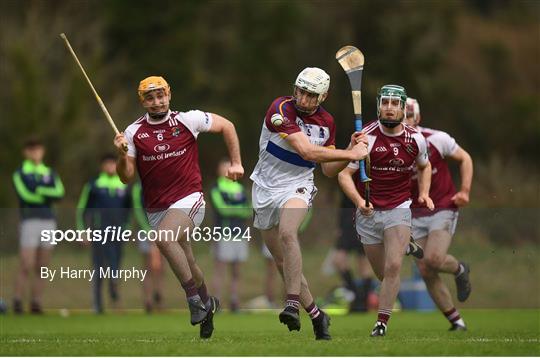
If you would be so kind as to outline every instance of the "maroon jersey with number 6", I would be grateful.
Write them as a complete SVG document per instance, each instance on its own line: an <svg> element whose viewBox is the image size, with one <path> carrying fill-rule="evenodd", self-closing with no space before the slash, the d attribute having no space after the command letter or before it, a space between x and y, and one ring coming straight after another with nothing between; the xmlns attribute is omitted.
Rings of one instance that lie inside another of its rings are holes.
<svg viewBox="0 0 540 358"><path fill-rule="evenodd" d="M150 122L147 114L141 117L126 129L125 134L128 144L128 156L136 158L137 169L141 180L145 207L147 211L152 212L164 210L177 201L194 192L202 192L202 180L198 160L198 149L196 140L199 133L208 131L212 123L212 116L208 113L197 110L186 112L169 111L162 121Z"/></svg>

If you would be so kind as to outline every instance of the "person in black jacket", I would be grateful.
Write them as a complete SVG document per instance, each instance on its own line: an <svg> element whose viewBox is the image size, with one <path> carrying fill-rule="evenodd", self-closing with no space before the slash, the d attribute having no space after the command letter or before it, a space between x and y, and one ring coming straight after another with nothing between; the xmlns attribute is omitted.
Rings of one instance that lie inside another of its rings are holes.
<svg viewBox="0 0 540 358"><path fill-rule="evenodd" d="M13 309L16 314L23 314L23 298L25 289L28 284L30 273L39 273L39 268L47 266L50 261L53 246L50 241L41 240L41 231L46 230L55 230L57 225L55 215L52 209L52 203L64 196L64 187L58 174L42 162L45 154L45 146L39 139L31 138L25 143L23 151L24 159L23 163L13 174L13 183L19 200L21 220L19 229L20 251L20 267L17 275L14 294ZM45 280L41 279L39 274L35 274L31 283L31 297L30 312L36 314L42 314L41 300L44 289Z"/></svg>
<svg viewBox="0 0 540 358"><path fill-rule="evenodd" d="M77 207L77 226L80 231L89 228L103 231L108 227L125 228L129 219L129 209L131 205L131 199L130 192L126 184L122 183L116 172L116 157L110 154L102 156L101 165L101 171L97 177L87 182L83 188ZM109 268L111 272L120 269L122 242L107 240L105 243L101 241L92 241L92 254L93 268L96 273L93 277L93 295L94 309L96 313L103 313L103 305L101 291L102 276L98 273ZM118 284L116 279L109 279L109 293L113 306L117 306L119 301Z"/></svg>

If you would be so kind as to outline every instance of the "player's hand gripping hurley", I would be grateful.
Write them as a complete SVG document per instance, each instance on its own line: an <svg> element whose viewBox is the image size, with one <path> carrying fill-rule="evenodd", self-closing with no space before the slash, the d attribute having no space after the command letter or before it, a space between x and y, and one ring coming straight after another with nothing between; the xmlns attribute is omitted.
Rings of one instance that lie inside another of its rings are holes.
<svg viewBox="0 0 540 358"><path fill-rule="evenodd" d="M353 105L355 117L355 131L362 131L361 89L362 76L364 61L364 56L360 50L353 46L345 46L337 51L336 58L343 69L346 73L349 79L351 87ZM369 198L370 194L369 189L369 183L371 179L367 177L366 172L365 161L363 160L359 162L360 176L360 180L365 184L365 206L369 208ZM369 166L369 156L366 160Z"/></svg>
<svg viewBox="0 0 540 358"><path fill-rule="evenodd" d="M63 39L66 46L69 51L78 65L83 74L87 81L101 109L105 115L108 121L117 136L119 132L112 118L103 102L92 84L83 67L76 55L69 42L65 34L61 32L60 37ZM124 145L124 149L127 153L127 146Z"/></svg>

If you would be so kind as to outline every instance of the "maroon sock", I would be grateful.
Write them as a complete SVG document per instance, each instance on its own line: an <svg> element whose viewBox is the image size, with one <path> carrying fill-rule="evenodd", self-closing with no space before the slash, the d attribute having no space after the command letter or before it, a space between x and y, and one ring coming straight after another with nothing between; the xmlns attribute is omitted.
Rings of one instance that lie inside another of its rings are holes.
<svg viewBox="0 0 540 358"><path fill-rule="evenodd" d="M305 308L306 311L309 315L312 320L318 318L321 312L315 302L312 302L309 306Z"/></svg>
<svg viewBox="0 0 540 358"><path fill-rule="evenodd" d="M198 292L194 279L192 278L186 282L181 284L186 293L186 295L188 299L198 295Z"/></svg>
<svg viewBox="0 0 540 358"><path fill-rule="evenodd" d="M205 304L208 302L209 298L206 285L205 286L204 280L201 285L201 286L198 287L198 293L201 299Z"/></svg>
<svg viewBox="0 0 540 358"><path fill-rule="evenodd" d="M299 299L300 299L299 295L291 294L287 294L287 297L285 307L293 310L297 313L299 313L299 309L300 305Z"/></svg>
<svg viewBox="0 0 540 358"><path fill-rule="evenodd" d="M453 308L445 312L443 312L449 322L453 324L460 320L461 318L459 313L455 307L453 307Z"/></svg>
<svg viewBox="0 0 540 358"><path fill-rule="evenodd" d="M389 309L379 309L378 312L378 316L377 321L381 322L385 324L388 324L392 311Z"/></svg>

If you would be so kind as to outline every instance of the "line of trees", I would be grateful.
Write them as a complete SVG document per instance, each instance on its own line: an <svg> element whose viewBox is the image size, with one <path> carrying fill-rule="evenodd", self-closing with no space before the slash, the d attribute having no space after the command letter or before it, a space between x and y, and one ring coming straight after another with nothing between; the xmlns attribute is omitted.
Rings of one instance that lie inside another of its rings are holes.
<svg viewBox="0 0 540 358"><path fill-rule="evenodd" d="M1 3L0 42L2 62L0 67L1 121L0 179L9 184L11 173L21 161L20 148L27 136L38 133L49 147L47 160L61 172L68 191L67 205L75 201L83 182L97 171L97 160L104 151L112 150L112 135L79 72L57 34L66 33L119 127L124 128L143 112L135 95L138 81L150 74L161 74L171 83L173 108L181 110L197 108L225 115L237 125L247 171L255 165L262 116L273 98L291 93L294 78L304 66L320 66L331 74L331 92L325 106L335 117L338 124L338 143L344 146L352 130L352 108L347 79L334 58L336 50L349 43L362 49L366 56L363 98L365 118L376 118L375 97L378 88L387 82L404 85L410 95L420 101L425 125L449 131L473 156L478 166L479 200L487 205L529 205L537 205L539 197L538 182L537 145L540 141L540 70L539 4L534 1L319 1L160 1L78 1L9 0ZM202 171L213 176L217 149L224 145L219 139L201 136ZM0 192L0 207L16 207L15 197L8 184ZM520 176L522 192L517 187L509 188L516 176ZM505 173L510 166L514 171L511 177ZM493 190L502 190L494 200Z"/></svg>

